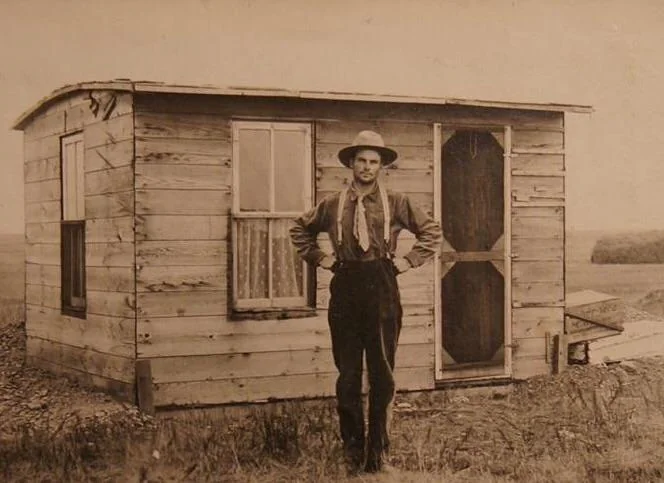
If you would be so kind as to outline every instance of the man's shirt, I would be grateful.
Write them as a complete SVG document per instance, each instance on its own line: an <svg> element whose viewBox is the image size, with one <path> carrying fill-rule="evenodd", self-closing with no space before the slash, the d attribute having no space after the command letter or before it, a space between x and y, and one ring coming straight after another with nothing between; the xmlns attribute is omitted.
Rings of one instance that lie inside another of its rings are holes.
<svg viewBox="0 0 664 483"><path fill-rule="evenodd" d="M341 222L343 235L341 245L338 241L337 224L337 212L341 193L336 193L323 199L317 206L296 219L290 231L291 239L300 256L310 264L317 265L326 254L318 246L317 235L325 231L330 237L337 260L350 261L368 261L386 257L395 252L398 234L404 228L416 235L417 241L405 257L413 267L419 266L434 257L440 247L442 236L439 224L412 203L406 195L387 190L390 218L390 238L389 247L385 244L383 228L384 217L380 194L377 184L373 191L364 196L364 200L370 243L369 249L364 253L353 233L355 212L359 196L353 189L349 190L344 205L344 211Z"/></svg>

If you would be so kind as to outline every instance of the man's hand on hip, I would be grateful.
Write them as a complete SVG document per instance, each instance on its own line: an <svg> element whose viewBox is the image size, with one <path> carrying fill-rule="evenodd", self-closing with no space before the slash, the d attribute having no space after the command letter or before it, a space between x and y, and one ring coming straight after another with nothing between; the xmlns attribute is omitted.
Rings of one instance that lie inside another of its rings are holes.
<svg viewBox="0 0 664 483"><path fill-rule="evenodd" d="M336 261L336 258L332 255L327 255L319 261L319 266L327 270L331 270L333 266Z"/></svg>
<svg viewBox="0 0 664 483"><path fill-rule="evenodd" d="M407 259L403 258L395 258L393 261L394 264L399 273L403 273L407 271L411 268L412 268L411 265Z"/></svg>

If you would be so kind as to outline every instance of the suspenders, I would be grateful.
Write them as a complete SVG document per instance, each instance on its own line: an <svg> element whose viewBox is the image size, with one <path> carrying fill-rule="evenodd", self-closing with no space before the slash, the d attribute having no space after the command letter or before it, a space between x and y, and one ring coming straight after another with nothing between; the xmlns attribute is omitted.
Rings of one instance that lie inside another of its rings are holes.
<svg viewBox="0 0 664 483"><path fill-rule="evenodd" d="M384 215L383 233L383 237L386 244L387 252L387 256L390 257L389 247L390 241L390 229L391 221L387 193L380 182L378 184L378 188ZM340 192L337 214L337 218L336 222L337 226L337 241L339 246L342 244L342 220L346 199L351 188L350 186Z"/></svg>

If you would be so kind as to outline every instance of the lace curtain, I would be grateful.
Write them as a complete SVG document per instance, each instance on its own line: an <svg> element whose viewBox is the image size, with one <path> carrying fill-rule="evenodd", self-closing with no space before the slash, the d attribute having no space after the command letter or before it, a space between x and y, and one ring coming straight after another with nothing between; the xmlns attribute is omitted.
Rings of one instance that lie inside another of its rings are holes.
<svg viewBox="0 0 664 483"><path fill-rule="evenodd" d="M237 251L238 263L237 286L237 295L239 299L258 299L303 297L303 265L291 244L289 236L290 219L239 219L237 223ZM268 243L272 244L272 294L269 293L269 256ZM270 222L272 229L271 241L268 226Z"/></svg>

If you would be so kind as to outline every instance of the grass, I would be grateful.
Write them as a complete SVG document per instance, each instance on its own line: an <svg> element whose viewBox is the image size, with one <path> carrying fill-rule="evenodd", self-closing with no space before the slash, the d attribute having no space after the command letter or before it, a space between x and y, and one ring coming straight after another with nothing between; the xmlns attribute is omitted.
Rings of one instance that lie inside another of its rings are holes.
<svg viewBox="0 0 664 483"><path fill-rule="evenodd" d="M455 396L442 392L398 396L400 401L409 403L394 414L392 460L397 474L357 477L352 481L421 482L579 482L664 481L664 361L654 359L631 368L621 366L572 368L560 376L536 378L515 388L508 396L481 395ZM0 438L0 481L230 481L269 482L348 481L342 461L333 400L310 402L292 402L208 411L191 411L186 416L162 415L145 427L137 427L118 418L103 424L71 424L71 429L39 430L27 425L13 438ZM624 297L628 302L637 301L656 288L664 289L664 265L590 265L590 256L596 235L568 236L567 290L590 288ZM22 321L23 274L22 251L10 244L11 256L0 259L0 321Z"/></svg>
<svg viewBox="0 0 664 483"><path fill-rule="evenodd" d="M664 477L664 454L660 449L664 441L664 361L657 361L654 376L645 364L632 374L619 367L574 369L559 377L538 378L517 388L512 394L499 400L484 395L446 400L444 393L411 396L411 410L396 413L394 421L392 461L398 473L375 477L359 477L355 481L479 481L500 482L655 481ZM196 411L185 417L157 419L149 431L115 426L76 429L57 438L28 431L0 449L0 475L11 481L207 481L300 482L348 480L341 462L341 449L336 433L336 417L331 401L281 403L218 414Z"/></svg>

